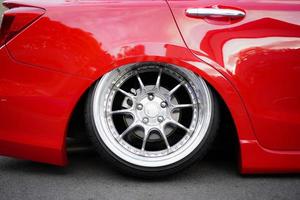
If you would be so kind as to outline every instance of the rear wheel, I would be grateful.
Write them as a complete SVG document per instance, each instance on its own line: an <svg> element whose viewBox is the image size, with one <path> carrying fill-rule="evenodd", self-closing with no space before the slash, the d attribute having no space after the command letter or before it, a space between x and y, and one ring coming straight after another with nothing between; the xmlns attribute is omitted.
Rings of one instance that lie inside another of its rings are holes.
<svg viewBox="0 0 300 200"><path fill-rule="evenodd" d="M215 136L219 118L216 100L204 80L188 70L171 65L146 63L133 65L117 69L107 74L91 89L87 103L86 112L86 121L92 140L100 154L120 170L137 176L148 177L167 175L178 171L188 166L198 158L204 155Z"/></svg>

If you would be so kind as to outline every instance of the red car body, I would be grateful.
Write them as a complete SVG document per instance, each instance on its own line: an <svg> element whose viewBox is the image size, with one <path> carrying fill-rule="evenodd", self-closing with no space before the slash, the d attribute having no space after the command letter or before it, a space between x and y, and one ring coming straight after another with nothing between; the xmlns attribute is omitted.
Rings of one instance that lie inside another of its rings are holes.
<svg viewBox="0 0 300 200"><path fill-rule="evenodd" d="M5 12L18 13L33 20L20 30L16 24L17 33L0 47L0 154L59 165L66 165L66 136L70 119L78 101L93 83L107 72L126 64L141 62L158 62L175 64L193 71L205 79L219 94L227 105L235 123L239 143L241 173L294 172L300 172L300 0L276 0L272 1L260 0L229 1L221 0L161 0L153 1L147 0L137 1L131 0L107 1L71 0L39 1L7 0L3 4L11 9ZM245 17L238 20L222 18L193 18L184 14L187 8L217 7L232 8L246 13Z"/></svg>

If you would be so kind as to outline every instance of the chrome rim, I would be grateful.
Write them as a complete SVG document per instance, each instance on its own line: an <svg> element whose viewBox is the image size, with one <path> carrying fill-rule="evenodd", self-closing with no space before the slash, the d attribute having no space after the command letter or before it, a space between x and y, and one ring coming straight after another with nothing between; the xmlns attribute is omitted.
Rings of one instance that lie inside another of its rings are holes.
<svg viewBox="0 0 300 200"><path fill-rule="evenodd" d="M198 147L207 132L211 119L212 108L211 99L211 95L205 82L199 77L187 70L174 66L159 66L153 65L143 66L129 65L111 72L107 74L97 83L93 99L93 115L98 134L104 143L115 155L124 160L135 165L146 167L159 167L172 164L186 157Z"/></svg>

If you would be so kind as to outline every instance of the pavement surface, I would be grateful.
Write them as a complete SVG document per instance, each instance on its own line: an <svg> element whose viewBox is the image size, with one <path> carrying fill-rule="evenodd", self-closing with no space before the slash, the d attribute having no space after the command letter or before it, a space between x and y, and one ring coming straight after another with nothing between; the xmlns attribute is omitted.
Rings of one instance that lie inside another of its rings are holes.
<svg viewBox="0 0 300 200"><path fill-rule="evenodd" d="M261 175L241 176L238 172L236 159L227 158L211 153L203 160L198 162L189 169L165 179L157 180L146 180L125 176L113 170L109 165L104 162L93 151L87 152L74 152L69 155L70 163L67 167L63 168L27 161L18 160L10 158L0 157L0 200L21 199L28 199L32 200L37 199L68 199L72 200L81 199L89 200L96 199L104 200L109 199L136 200L134 199L145 200L163 199L178 200L202 199L209 200L223 200L246 199L253 200L257 199L262 200L272 199L277 200L300 200L300 175L295 174L285 175Z"/></svg>

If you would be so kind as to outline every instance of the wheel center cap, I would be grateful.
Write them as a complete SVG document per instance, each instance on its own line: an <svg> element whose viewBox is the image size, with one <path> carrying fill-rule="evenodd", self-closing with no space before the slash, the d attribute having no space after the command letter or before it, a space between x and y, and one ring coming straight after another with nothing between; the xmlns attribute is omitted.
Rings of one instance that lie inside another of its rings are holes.
<svg viewBox="0 0 300 200"><path fill-rule="evenodd" d="M146 104L145 107L145 114L149 117L153 117L151 118L158 116L159 112L159 104L155 102L150 102Z"/></svg>

